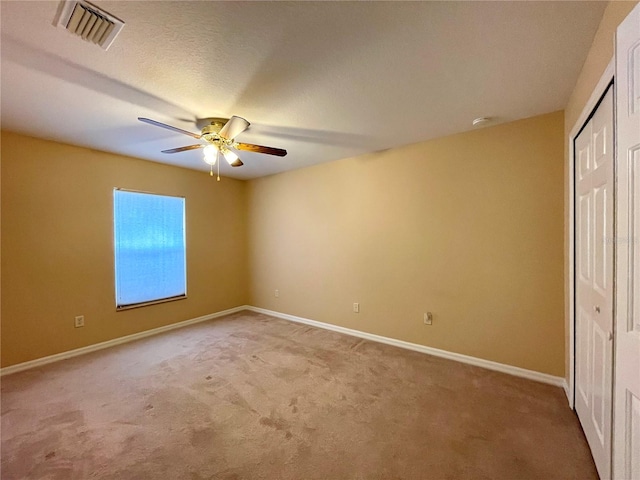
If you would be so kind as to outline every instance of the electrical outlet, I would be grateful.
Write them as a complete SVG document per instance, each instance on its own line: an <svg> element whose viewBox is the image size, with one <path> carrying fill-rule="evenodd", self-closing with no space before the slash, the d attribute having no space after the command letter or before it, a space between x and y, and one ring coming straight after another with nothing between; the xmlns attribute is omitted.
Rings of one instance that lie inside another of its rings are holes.
<svg viewBox="0 0 640 480"><path fill-rule="evenodd" d="M424 324L428 325L432 325L433 321L433 316L431 312L428 312L424 313Z"/></svg>
<svg viewBox="0 0 640 480"><path fill-rule="evenodd" d="M279 291L277 288L274 292L274 295L277 299L279 296Z"/></svg>
<svg viewBox="0 0 640 480"><path fill-rule="evenodd" d="M83 327L84 325L84 316L76 316L75 319L74 324L75 328Z"/></svg>
<svg viewBox="0 0 640 480"><path fill-rule="evenodd" d="M360 308L359 303L353 303L353 311L354 313L358 313L360 312Z"/></svg>

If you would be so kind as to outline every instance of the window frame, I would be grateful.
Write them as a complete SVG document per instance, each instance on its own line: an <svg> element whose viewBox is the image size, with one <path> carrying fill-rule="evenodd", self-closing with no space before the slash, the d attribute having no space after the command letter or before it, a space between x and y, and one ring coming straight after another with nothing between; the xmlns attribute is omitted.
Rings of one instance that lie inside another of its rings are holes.
<svg viewBox="0 0 640 480"><path fill-rule="evenodd" d="M186 197L179 195L173 195L118 187L114 187L112 193L112 237L114 277L113 276L114 295L115 303L117 312L134 309L147 306L187 299L187 281L188 277L187 268L187 243L186 235L187 231L186 208ZM183 214L182 212L183 228L184 262L184 294L169 297L130 304L118 305L117 274L117 268L116 251L117 247L116 240L116 193L120 191L132 193L165 197L178 198L183 200Z"/></svg>

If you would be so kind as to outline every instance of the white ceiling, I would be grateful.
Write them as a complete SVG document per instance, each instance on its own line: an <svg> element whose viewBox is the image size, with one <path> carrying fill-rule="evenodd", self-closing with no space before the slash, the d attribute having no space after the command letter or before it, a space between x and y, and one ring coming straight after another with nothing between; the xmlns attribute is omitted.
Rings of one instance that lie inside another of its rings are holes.
<svg viewBox="0 0 640 480"><path fill-rule="evenodd" d="M222 175L247 179L471 130L472 119L488 115L503 123L565 108L606 4L602 2L261 2L95 1L96 5L125 21L125 28L107 52L53 25L59 2L1 1L1 123L3 129L194 169L208 170L200 150L168 155L159 150L192 144L191 138L136 121L139 115L196 132L195 118L241 116L253 123L237 140L284 148L290 153L281 158L241 151L245 166L234 169L223 164Z"/></svg>

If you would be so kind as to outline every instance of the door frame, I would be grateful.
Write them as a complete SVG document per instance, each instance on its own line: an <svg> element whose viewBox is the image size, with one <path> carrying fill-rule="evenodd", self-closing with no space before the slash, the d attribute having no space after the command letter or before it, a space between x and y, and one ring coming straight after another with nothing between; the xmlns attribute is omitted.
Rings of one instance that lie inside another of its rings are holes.
<svg viewBox="0 0 640 480"><path fill-rule="evenodd" d="M575 186L575 156L574 146L576 138L595 111L605 93L614 79L615 69L614 57L612 57L578 118L572 128L569 135L568 176L569 189L568 208L569 223L568 228L568 246L569 254L564 266L568 274L568 278L565 278L565 288L567 293L569 334L569 359L568 384L565 384L565 390L571 409L575 409L575 314L576 287L575 276ZM615 334L612 353L612 380L613 378L613 363L615 356ZM614 300L615 304L615 269L614 271ZM615 182L615 155L614 157L614 184ZM615 208L615 185L614 187L614 210ZM615 154L615 136L614 138L614 156ZM614 133L615 131L615 114L614 116ZM614 328L615 326L615 310L614 312ZM615 83L613 87L615 93Z"/></svg>

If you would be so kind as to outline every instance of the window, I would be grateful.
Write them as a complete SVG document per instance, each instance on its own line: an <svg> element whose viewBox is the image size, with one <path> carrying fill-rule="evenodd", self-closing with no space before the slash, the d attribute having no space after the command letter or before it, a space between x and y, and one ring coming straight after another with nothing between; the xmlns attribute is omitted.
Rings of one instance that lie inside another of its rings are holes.
<svg viewBox="0 0 640 480"><path fill-rule="evenodd" d="M116 309L129 308L146 304L172 300L186 297L185 203L185 198L144 193L114 189L115 274Z"/></svg>

